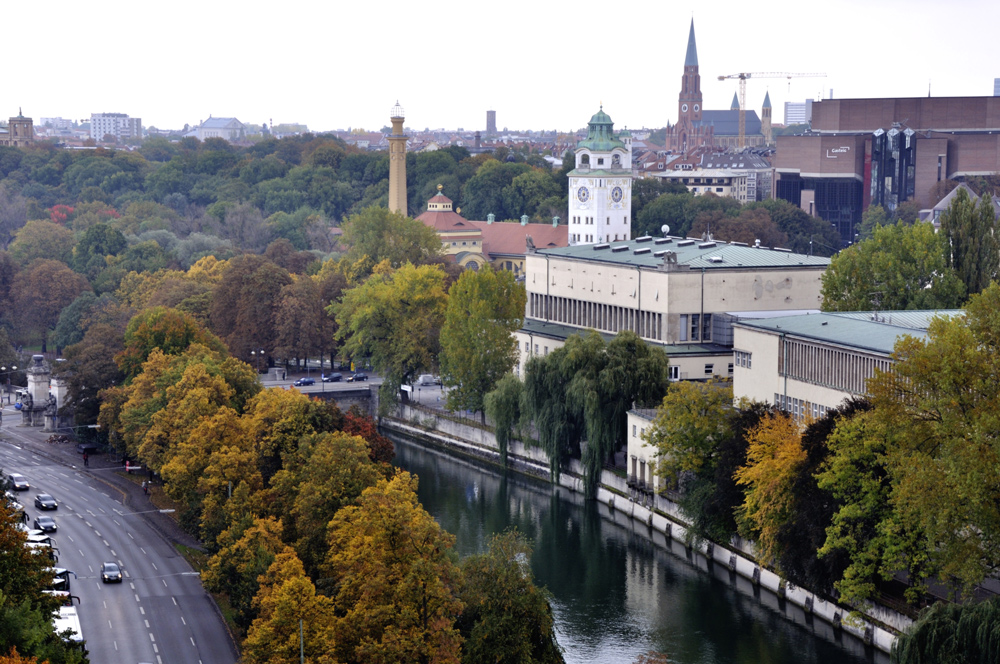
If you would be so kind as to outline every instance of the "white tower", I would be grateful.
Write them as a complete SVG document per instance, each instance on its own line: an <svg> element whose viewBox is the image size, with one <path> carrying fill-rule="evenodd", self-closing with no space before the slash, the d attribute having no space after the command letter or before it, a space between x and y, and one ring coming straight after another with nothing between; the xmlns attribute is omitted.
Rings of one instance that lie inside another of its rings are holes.
<svg viewBox="0 0 1000 664"><path fill-rule="evenodd" d="M602 109L590 119L587 139L580 142L575 152L575 169L569 173L568 212L570 245L604 243L630 240L630 223L632 170L631 165L631 140L615 137L612 119Z"/></svg>

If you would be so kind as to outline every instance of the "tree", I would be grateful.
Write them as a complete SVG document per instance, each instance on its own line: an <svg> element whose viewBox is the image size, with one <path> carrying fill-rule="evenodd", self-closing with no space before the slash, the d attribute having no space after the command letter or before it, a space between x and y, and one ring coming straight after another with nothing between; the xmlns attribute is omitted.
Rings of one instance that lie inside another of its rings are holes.
<svg viewBox="0 0 1000 664"><path fill-rule="evenodd" d="M761 560L768 565L772 565L780 558L779 535L782 528L792 516L794 505L791 489L798 469L806 457L802 446L799 428L788 413L766 415L748 437L747 464L736 471L736 482L745 488L745 496L738 518L743 536L754 541Z"/></svg>
<svg viewBox="0 0 1000 664"><path fill-rule="evenodd" d="M765 209L742 209L737 216L728 215L720 210L706 212L698 215L690 231L692 236L703 236L707 233L711 233L712 237L727 242L741 242L753 246L758 240L762 245L783 247L787 245L788 238L771 219L770 215Z"/></svg>
<svg viewBox="0 0 1000 664"><path fill-rule="evenodd" d="M970 197L965 188L960 188L948 208L941 216L941 231L947 241L945 253L948 267L953 269L964 284L966 293L972 295L981 292L996 278L1000 269L1000 239L997 226L997 214L991 196L983 195L978 202Z"/></svg>
<svg viewBox="0 0 1000 664"><path fill-rule="evenodd" d="M124 349L121 331L103 323L99 323L90 327L80 342L65 348L66 372L69 378L68 385L68 400L72 407L76 424L84 425L96 423L101 405L100 391L107 387L121 384L124 377L113 358Z"/></svg>
<svg viewBox="0 0 1000 664"><path fill-rule="evenodd" d="M321 284L313 278L305 276L294 279L292 283L282 287L276 317L276 340L275 353L286 358L307 359L311 357L319 357L332 352L334 345L335 321L326 313L326 306L331 302L323 299Z"/></svg>
<svg viewBox="0 0 1000 664"><path fill-rule="evenodd" d="M334 646L333 621L333 601L318 593L294 553L284 552L277 555L265 574L261 576L261 586L253 602L259 614L250 627L243 645L244 660L249 664L297 664L300 660L300 653L309 664L337 664L330 653Z"/></svg>
<svg viewBox="0 0 1000 664"><path fill-rule="evenodd" d="M177 355L183 352L193 344L200 344L217 353L223 354L227 352L224 344L215 335L201 327L191 316L182 312L164 307L155 307L141 312L131 319L125 332L124 339L125 349L114 358L127 380L135 377L142 369L143 364L155 348L167 355Z"/></svg>
<svg viewBox="0 0 1000 664"><path fill-rule="evenodd" d="M631 193L631 219L637 220L645 207L663 194L685 194L688 190L681 183L656 177L643 177L633 181Z"/></svg>
<svg viewBox="0 0 1000 664"><path fill-rule="evenodd" d="M716 446L729 431L728 417L732 402L732 388L709 382L695 382L683 381L672 384L657 409L656 417L647 435L649 444L656 448L656 472L668 484L675 484L681 472L699 473L713 466Z"/></svg>
<svg viewBox="0 0 1000 664"><path fill-rule="evenodd" d="M866 240L872 238L875 227L885 226L889 224L889 217L884 208L879 205L871 205L863 211L861 223L858 228L858 234L859 240Z"/></svg>
<svg viewBox="0 0 1000 664"><path fill-rule="evenodd" d="M5 187L0 187L0 248L7 249L14 238L17 230L24 226L27 220L27 203L24 197L17 195L11 195Z"/></svg>
<svg viewBox="0 0 1000 664"><path fill-rule="evenodd" d="M936 233L931 223L917 223L910 225L898 223L890 226L876 227L872 238L848 247L835 256L822 278L823 311L906 310L929 310L955 308L962 301L964 287L954 270L947 265L945 236Z"/></svg>
<svg viewBox="0 0 1000 664"><path fill-rule="evenodd" d="M369 358L373 366L384 374L379 403L387 409L395 402L400 385L410 382L421 371L436 364L439 346L439 336L448 299L444 289L444 272L436 266L406 264L395 271L378 271L361 284L345 292L341 301L330 305L328 311L335 315L338 326L337 338L344 342L344 350L350 357Z"/></svg>
<svg viewBox="0 0 1000 664"><path fill-rule="evenodd" d="M562 347L545 356L534 355L525 364L524 398L523 403L527 405L527 415L534 424L540 446L548 455L550 479L558 481L562 467L569 458L579 458L580 452L579 446L584 428L580 412L568 406L566 393L573 376L564 365L566 349Z"/></svg>
<svg viewBox="0 0 1000 664"><path fill-rule="evenodd" d="M493 390L484 397L483 408L487 416L493 421L496 440L499 450L502 466L506 467L510 441L523 416L526 409L523 404L525 390L524 385L518 376L511 373L500 379Z"/></svg>
<svg viewBox="0 0 1000 664"><path fill-rule="evenodd" d="M992 597L983 601L958 604L939 602L923 610L918 618L893 644L892 661L898 664L920 664L938 662L988 663L1000 660L1000 599Z"/></svg>
<svg viewBox="0 0 1000 664"><path fill-rule="evenodd" d="M553 617L548 594L533 582L530 566L531 543L517 531L508 531L490 539L487 552L466 558L461 565L464 579L460 596L465 606L457 624L465 640L462 651L462 661L467 664L490 661L499 664L560 664L564 661L556 640Z"/></svg>
<svg viewBox="0 0 1000 664"><path fill-rule="evenodd" d="M234 356L247 360L251 358L250 351L263 349L268 355L272 354L276 344L276 326L282 288L292 282L290 275L284 270L261 256L243 255L230 260L225 268L220 282L213 292L210 317L212 330L222 338Z"/></svg>
<svg viewBox="0 0 1000 664"><path fill-rule="evenodd" d="M89 287L86 279L70 270L65 264L54 260L36 259L20 273L18 280L19 287L14 292L14 305L23 341L28 342L42 342L43 353L46 347L46 335L57 323L61 311Z"/></svg>
<svg viewBox="0 0 1000 664"><path fill-rule="evenodd" d="M100 223L87 228L78 241L73 251L72 265L74 270L92 279L107 266L107 257L116 255L124 251L127 247L127 242L123 234L106 223Z"/></svg>
<svg viewBox="0 0 1000 664"><path fill-rule="evenodd" d="M520 209L507 209L504 197L505 189L512 203L523 201L520 197L513 196L516 188L508 189L517 177L533 170L527 164L507 163L491 159L484 162L470 179L466 182L460 197L465 204L464 213L467 218L484 219L491 213L499 220L520 218Z"/></svg>
<svg viewBox="0 0 1000 664"><path fill-rule="evenodd" d="M481 412L485 424L484 398L512 368L518 356L517 342L513 334L523 323L526 298L525 287L516 282L512 272L504 270L496 272L488 266L480 271L465 271L450 290L440 339L442 381L448 386L447 403L450 410L464 409Z"/></svg>
<svg viewBox="0 0 1000 664"><path fill-rule="evenodd" d="M390 480L382 480L362 493L357 505L347 506L338 511L331 523L330 548L326 570L336 583L335 608L338 616L335 627L334 656L345 664L360 662L376 664L439 662L458 664L462 640L453 623L463 608L459 598L460 574L452 550L454 539L420 506L416 496L416 478L401 470Z"/></svg>
<svg viewBox="0 0 1000 664"><path fill-rule="evenodd" d="M342 243L348 247L345 258L351 263L360 263L365 266L359 273L359 280L370 274L373 268L384 261L393 268L399 268L408 262L418 266L431 262L441 253L442 244L434 229L422 223L381 207L371 207L349 217L343 226Z"/></svg>
<svg viewBox="0 0 1000 664"><path fill-rule="evenodd" d="M58 260L65 263L71 259L74 243L73 232L59 224L44 220L32 220L16 231L15 238L9 249L11 257L23 266L39 258Z"/></svg>

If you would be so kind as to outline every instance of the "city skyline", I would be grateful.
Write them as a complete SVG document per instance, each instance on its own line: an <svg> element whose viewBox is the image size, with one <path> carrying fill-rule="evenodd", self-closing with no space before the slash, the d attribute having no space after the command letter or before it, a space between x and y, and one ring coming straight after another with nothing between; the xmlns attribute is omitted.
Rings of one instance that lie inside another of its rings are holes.
<svg viewBox="0 0 1000 664"><path fill-rule="evenodd" d="M118 112L142 118L144 126L175 130L214 117L236 117L248 124L302 122L315 132L358 127L376 131L389 124L389 110L397 99L406 111L407 128L485 129L487 109L497 110L497 128L571 131L581 128L602 103L618 128L656 128L677 120L677 103L690 20L694 17L705 109L729 109L738 82L716 78L740 72L826 72L827 78L750 80L747 86L747 108L759 112L765 93L770 94L775 122L784 122L784 102L833 97L921 97L989 95L1000 66L990 71L992 28L1000 19L1000 6L979 0L960 0L944 10L931 1L863 3L857 0L824 5L821 10L782 0L757 11L727 0L709 10L690 0L669 5L628 0L611 14L604 3L586 2L569 9L514 1L491 11L448 0L428 9L392 2L382 14L365 13L362 7L299 3L277 12L258 4L236 15L229 6L181 1L169 6L140 8L109 0L105 12L79 12L60 0L32 16L46 31L13 31L5 51L26 61L7 70L0 116L14 115L20 107L27 116L88 119L92 113ZM49 46L39 47L38 34L45 34ZM73 66L86 67L85 75L73 75Z"/></svg>

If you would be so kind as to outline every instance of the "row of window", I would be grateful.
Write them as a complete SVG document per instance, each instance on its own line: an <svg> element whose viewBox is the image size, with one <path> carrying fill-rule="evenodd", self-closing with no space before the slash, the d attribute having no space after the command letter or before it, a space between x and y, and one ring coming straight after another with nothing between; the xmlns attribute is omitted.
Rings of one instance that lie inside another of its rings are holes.
<svg viewBox="0 0 1000 664"><path fill-rule="evenodd" d="M789 397L785 395L774 393L774 404L780 409L791 415L795 420L801 420L806 418L817 419L824 417L831 408L801 399Z"/></svg>
<svg viewBox="0 0 1000 664"><path fill-rule="evenodd" d="M591 234L570 234L570 241L576 243L581 242L581 241L590 243L595 242L594 238L595 236ZM613 240L609 237L606 241L613 242L619 242L619 234L615 234ZM601 242L605 241L605 237L599 236L597 241ZM625 241L627 238L623 233L621 236L621 241Z"/></svg>
<svg viewBox="0 0 1000 664"><path fill-rule="evenodd" d="M876 370L888 371L892 363L889 358L861 355L850 351L818 346L807 342L785 339L783 348L779 349L779 375L856 394L863 394L867 392L866 384L868 379L874 376Z"/></svg>
<svg viewBox="0 0 1000 664"><path fill-rule="evenodd" d="M744 368L752 368L751 363L752 353L746 351L734 350L734 361L735 365Z"/></svg>
<svg viewBox="0 0 1000 664"><path fill-rule="evenodd" d="M603 304L561 297L533 293L529 295L529 317L615 333L621 330L633 330L642 338L659 340L663 339L663 314L636 310L632 308Z"/></svg>
<svg viewBox="0 0 1000 664"><path fill-rule="evenodd" d="M459 246L458 242L456 241L452 241L451 244L452 247L456 247ZM462 241L460 246L468 246L468 241ZM470 246L478 246L478 242L476 241L472 241Z"/></svg>

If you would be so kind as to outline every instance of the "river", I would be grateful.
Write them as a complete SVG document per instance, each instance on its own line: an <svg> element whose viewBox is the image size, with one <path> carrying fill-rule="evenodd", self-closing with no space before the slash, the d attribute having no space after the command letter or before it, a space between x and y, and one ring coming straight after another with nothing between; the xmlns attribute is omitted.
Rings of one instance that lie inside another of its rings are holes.
<svg viewBox="0 0 1000 664"><path fill-rule="evenodd" d="M887 655L806 615L786 602L694 554L678 542L673 543L601 505L548 483L511 473L504 476L493 467L431 451L413 444L397 442L395 464L419 476L419 500L444 528L456 536L456 548L460 556L481 552L490 536L513 526L533 540L532 569L537 583L551 592L557 635L567 663L631 664L639 655L652 650L666 654L671 664L767 663L772 664L890 662Z"/></svg>

